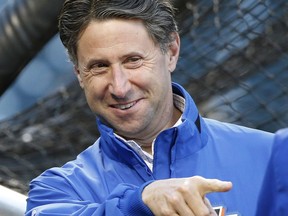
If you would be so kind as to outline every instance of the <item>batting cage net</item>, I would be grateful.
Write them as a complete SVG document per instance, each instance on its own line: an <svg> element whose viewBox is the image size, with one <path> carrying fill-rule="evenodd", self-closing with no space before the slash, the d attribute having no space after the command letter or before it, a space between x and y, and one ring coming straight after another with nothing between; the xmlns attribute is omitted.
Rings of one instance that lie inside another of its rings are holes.
<svg viewBox="0 0 288 216"><path fill-rule="evenodd" d="M202 116L273 132L288 125L288 4L286 0L195 0L193 1L175 1L175 5L178 9L178 20L181 39L181 52L177 70L172 75L173 81L180 83L189 91L198 105L200 112ZM93 143L99 135L95 123L95 118L88 108L83 94L78 84L73 82L65 88L39 102L31 108L11 119L0 122L0 184L7 186L23 193L27 193L29 182L46 169L55 166L60 166L67 161L75 158L78 153Z"/></svg>

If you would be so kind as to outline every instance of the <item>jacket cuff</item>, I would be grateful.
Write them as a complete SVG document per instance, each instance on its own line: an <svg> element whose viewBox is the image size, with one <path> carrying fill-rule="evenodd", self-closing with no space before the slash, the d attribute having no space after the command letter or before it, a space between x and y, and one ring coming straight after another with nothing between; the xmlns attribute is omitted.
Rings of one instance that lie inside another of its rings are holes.
<svg viewBox="0 0 288 216"><path fill-rule="evenodd" d="M120 209L121 207L123 214L129 216L142 215L149 216L153 216L153 214L151 211L142 200L142 192L147 185L153 182L154 181L150 181L148 182L147 182L140 187L135 190L127 190L124 195L124 200L123 198L120 202ZM125 204L123 203L124 201L125 203Z"/></svg>

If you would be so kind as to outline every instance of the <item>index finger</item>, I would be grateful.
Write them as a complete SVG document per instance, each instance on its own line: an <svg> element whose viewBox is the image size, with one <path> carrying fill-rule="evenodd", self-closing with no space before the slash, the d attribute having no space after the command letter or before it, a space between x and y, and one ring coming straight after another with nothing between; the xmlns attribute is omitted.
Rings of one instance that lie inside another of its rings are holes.
<svg viewBox="0 0 288 216"><path fill-rule="evenodd" d="M203 178L201 182L199 184L199 191L201 195L202 196L203 196L208 193L215 192L225 192L229 191L232 187L232 182L228 181L224 181L217 179L207 179Z"/></svg>

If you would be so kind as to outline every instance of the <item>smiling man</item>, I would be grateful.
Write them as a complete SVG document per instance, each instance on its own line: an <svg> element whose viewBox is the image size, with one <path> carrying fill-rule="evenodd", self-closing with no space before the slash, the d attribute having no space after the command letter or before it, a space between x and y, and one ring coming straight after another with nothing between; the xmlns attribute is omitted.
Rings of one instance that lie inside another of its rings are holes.
<svg viewBox="0 0 288 216"><path fill-rule="evenodd" d="M170 73L175 70L179 49L179 39L177 34L172 34L173 40L169 45L169 50L164 54L162 50L157 46L147 32L143 23L139 19L128 21L120 19L112 19L105 21L92 21L83 32L78 42L78 48L77 53L78 65L76 66L77 76L81 86L84 89L88 103L92 110L100 118L102 122L113 128L115 133L126 138L132 139L140 145L149 149L151 154L151 145L157 134L161 132L164 128L172 127L175 122L180 118L181 113L173 104L172 90Z"/></svg>
<svg viewBox="0 0 288 216"><path fill-rule="evenodd" d="M184 216L215 215L214 207L224 206L227 213L247 215L254 215L260 187L270 155L274 134L208 119L201 117L190 95L178 84L171 82L171 74L176 68L180 47L180 40L174 16L173 8L168 0L67 0L64 4L59 23L60 37L75 67L75 71L80 85L84 91L89 106L95 114L99 131L101 135L94 144L78 155L76 159L67 163L61 167L49 169L31 182L26 215L180 215Z"/></svg>

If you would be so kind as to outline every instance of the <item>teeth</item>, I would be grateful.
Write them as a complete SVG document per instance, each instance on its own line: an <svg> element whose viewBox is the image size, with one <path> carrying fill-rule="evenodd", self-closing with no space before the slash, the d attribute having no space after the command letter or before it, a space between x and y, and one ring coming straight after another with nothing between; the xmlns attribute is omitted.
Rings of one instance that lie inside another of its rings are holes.
<svg viewBox="0 0 288 216"><path fill-rule="evenodd" d="M116 108L123 110L130 108L134 105L135 105L136 102L132 102L132 103L120 105L115 105Z"/></svg>

